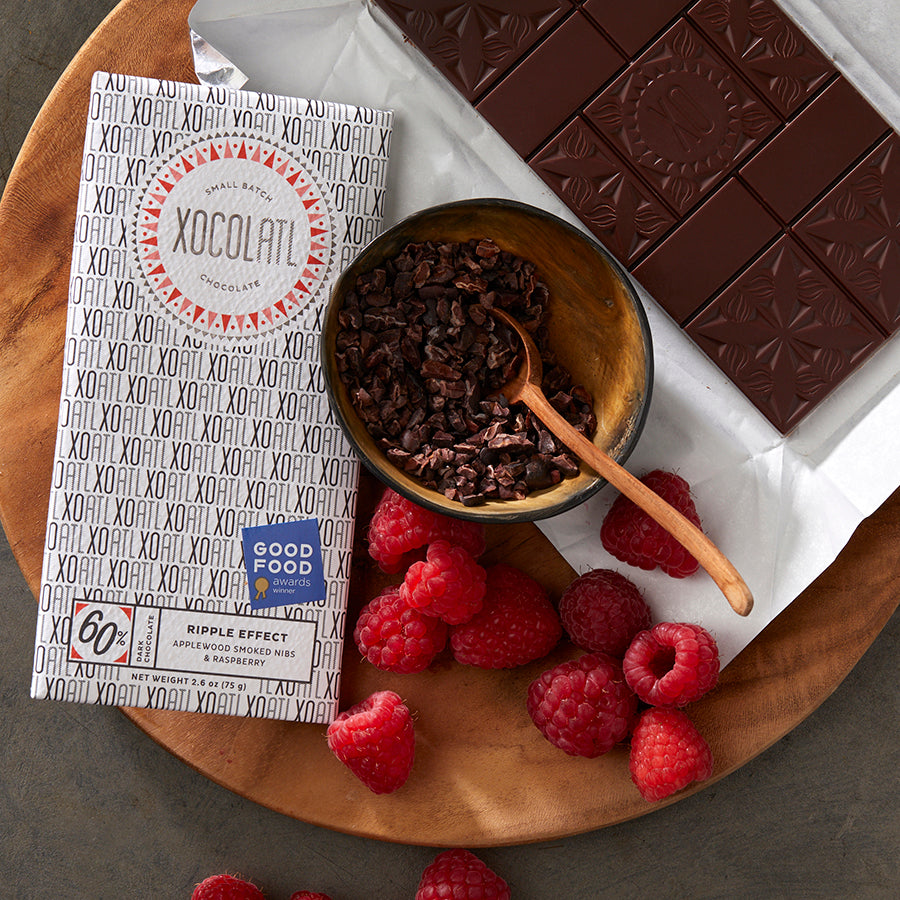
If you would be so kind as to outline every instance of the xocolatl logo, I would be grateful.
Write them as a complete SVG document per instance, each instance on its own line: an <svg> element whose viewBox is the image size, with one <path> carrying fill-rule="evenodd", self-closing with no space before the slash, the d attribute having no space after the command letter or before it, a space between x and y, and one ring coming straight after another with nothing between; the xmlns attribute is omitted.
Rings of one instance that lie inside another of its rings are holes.
<svg viewBox="0 0 900 900"><path fill-rule="evenodd" d="M333 224L323 192L301 161L264 139L243 135L215 136L181 147L158 168L142 194L137 210L135 237L139 267L154 296L176 317L207 333L235 337L263 333L279 327L308 307L330 266L333 247Z"/></svg>

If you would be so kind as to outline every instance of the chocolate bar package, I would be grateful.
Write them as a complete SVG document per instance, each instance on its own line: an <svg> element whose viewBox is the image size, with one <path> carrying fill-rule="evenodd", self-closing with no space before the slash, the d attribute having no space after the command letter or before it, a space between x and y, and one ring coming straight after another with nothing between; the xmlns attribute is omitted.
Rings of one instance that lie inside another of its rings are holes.
<svg viewBox="0 0 900 900"><path fill-rule="evenodd" d="M358 463L329 409L319 358L319 328L331 286L341 270L381 228L393 119L389 110L97 72L92 82L74 236L61 397L36 636L32 697L67 701L328 723L337 712L340 666L354 526Z"/></svg>

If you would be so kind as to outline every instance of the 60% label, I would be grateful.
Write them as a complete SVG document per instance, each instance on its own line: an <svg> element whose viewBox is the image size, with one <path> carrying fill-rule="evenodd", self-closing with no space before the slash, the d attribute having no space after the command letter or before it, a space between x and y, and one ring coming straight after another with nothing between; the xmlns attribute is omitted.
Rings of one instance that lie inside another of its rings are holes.
<svg viewBox="0 0 900 900"><path fill-rule="evenodd" d="M128 664L133 609L109 604L85 603L76 603L73 614L72 631L70 647L70 659L96 663Z"/></svg>

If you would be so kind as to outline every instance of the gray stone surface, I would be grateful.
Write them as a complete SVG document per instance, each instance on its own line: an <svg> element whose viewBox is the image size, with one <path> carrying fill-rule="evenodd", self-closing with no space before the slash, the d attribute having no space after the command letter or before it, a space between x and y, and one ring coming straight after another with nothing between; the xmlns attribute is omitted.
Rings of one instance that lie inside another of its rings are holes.
<svg viewBox="0 0 900 900"><path fill-rule="evenodd" d="M272 900L285 900L300 887L328 892L334 900L390 900L413 897L420 872L437 851L347 836L293 820L246 801L197 774L141 733L118 710L33 701L28 696L36 606L4 539L0 543L0 704L0 898L189 898L193 883L217 871L238 871L255 880ZM476 851L509 881L515 900L570 898L893 898L900 895L900 824L897 777L900 766L900 708L896 674L900 657L900 613L896 615L840 688L817 711L780 742L724 780L693 797L635 821L580 836L524 846ZM0 188L5 182L18 149L48 92L76 50L114 4L108 0L3 0L0 36Z"/></svg>

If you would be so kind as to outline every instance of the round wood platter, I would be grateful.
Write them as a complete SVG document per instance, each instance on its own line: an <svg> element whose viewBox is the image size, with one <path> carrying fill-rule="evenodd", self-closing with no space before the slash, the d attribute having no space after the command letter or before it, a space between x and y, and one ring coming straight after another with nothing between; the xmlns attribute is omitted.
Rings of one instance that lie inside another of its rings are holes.
<svg viewBox="0 0 900 900"><path fill-rule="evenodd" d="M487 672L443 662L422 675L390 676L361 663L350 640L343 667L342 707L377 689L394 688L405 698L416 715L417 759L410 781L393 795L371 795L328 751L322 726L133 709L123 711L139 728L200 773L246 798L299 819L335 830L384 840L435 846L491 846L551 839L599 828L660 808L642 800L628 779L626 750L619 748L596 760L570 758L547 743L533 727L524 708L524 688L540 670L573 651L562 648L555 657L511 672ZM76 56L45 103L21 151L0 205L0 519L31 591L38 593L59 399L69 268L89 82L95 69L194 81L187 22L193 0L124 0ZM711 745L716 760L713 778L666 801L672 803L726 776L786 734L829 696L860 658L896 608L900 594L900 490L860 526L837 560L727 667L716 690L690 708L692 716ZM534 525L505 525L489 530L488 561L505 560L530 572L557 595L574 574ZM351 585L351 615L378 587L381 578L358 552ZM365 475L361 484L360 522L373 503L376 487Z"/></svg>

